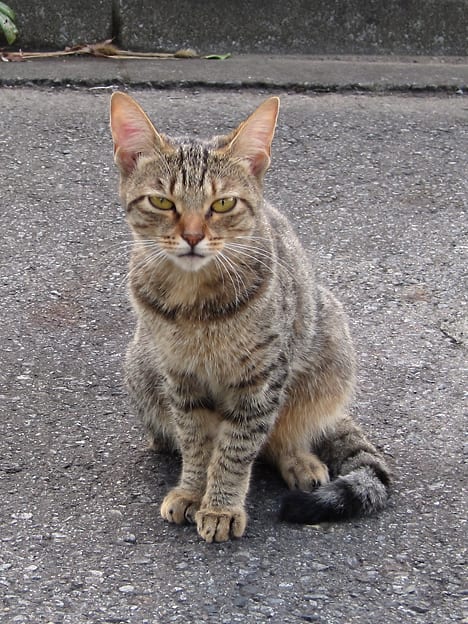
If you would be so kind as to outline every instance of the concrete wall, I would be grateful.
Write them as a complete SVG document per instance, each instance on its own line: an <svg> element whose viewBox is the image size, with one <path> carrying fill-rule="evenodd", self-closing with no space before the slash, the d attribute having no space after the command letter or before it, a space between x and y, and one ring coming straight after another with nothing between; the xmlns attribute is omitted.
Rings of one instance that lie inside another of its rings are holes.
<svg viewBox="0 0 468 624"><path fill-rule="evenodd" d="M122 47L138 50L174 50L184 47L192 47L203 53L216 52L298 54L397 54L420 55L468 55L468 0L168 0L82 0L78 2L51 0L7 0L16 13L20 36L15 47L26 49L61 49L68 45L99 41L113 36Z"/></svg>
<svg viewBox="0 0 468 624"><path fill-rule="evenodd" d="M54 50L77 44L89 43L103 40L112 36L112 12L113 0L55 0L4 0L16 12L16 24L20 32L14 47L26 50Z"/></svg>
<svg viewBox="0 0 468 624"><path fill-rule="evenodd" d="M327 54L467 54L468 2L455 0L236 0L226 2L214 0L160 0L156 2L141 0L121 0L121 41L124 46L137 49L146 49L151 46L159 49L192 46L204 51Z"/></svg>

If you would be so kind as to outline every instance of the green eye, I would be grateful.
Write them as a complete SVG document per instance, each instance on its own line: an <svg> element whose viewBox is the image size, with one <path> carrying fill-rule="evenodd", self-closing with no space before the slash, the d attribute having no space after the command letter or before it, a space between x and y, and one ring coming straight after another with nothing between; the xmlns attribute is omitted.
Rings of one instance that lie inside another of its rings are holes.
<svg viewBox="0 0 468 624"><path fill-rule="evenodd" d="M175 205L172 201L162 196L153 195L148 197L149 201L155 207L162 210L170 210L174 209Z"/></svg>
<svg viewBox="0 0 468 624"><path fill-rule="evenodd" d="M237 199L232 197L230 198L223 198L216 201L211 205L211 209L215 212L220 213L225 213L233 209L236 204Z"/></svg>

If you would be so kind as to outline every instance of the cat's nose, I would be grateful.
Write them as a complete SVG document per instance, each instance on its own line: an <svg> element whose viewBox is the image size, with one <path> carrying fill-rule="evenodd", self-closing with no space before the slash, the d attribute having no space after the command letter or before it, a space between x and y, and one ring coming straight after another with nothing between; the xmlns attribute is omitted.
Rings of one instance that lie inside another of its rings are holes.
<svg viewBox="0 0 468 624"><path fill-rule="evenodd" d="M204 238L204 234L201 232L185 232L183 233L182 234L182 238L193 248Z"/></svg>

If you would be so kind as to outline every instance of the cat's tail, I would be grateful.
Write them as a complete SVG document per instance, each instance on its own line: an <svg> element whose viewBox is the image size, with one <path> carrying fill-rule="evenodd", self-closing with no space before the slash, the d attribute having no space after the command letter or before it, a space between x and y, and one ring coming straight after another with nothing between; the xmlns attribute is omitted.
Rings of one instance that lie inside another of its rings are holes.
<svg viewBox="0 0 468 624"><path fill-rule="evenodd" d="M320 459L329 467L331 481L311 492L293 491L284 496L280 512L280 519L290 522L305 524L316 524L321 522L345 520L357 516L363 516L372 514L383 509L387 503L391 481L390 471L383 457L367 439L361 429L348 417L344 417L331 432L329 432L315 450Z"/></svg>

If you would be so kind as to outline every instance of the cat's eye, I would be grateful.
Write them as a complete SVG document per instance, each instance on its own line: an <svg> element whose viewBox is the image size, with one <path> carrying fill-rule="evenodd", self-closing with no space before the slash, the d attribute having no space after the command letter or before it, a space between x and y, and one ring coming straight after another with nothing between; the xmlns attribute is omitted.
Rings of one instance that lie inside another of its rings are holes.
<svg viewBox="0 0 468 624"><path fill-rule="evenodd" d="M216 201L210 206L212 210L217 213L225 213L233 209L237 202L236 198L231 197L229 198L223 198Z"/></svg>
<svg viewBox="0 0 468 624"><path fill-rule="evenodd" d="M155 207L162 210L170 210L174 209L175 205L172 201L162 196L152 195L148 197L151 204Z"/></svg>

